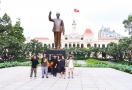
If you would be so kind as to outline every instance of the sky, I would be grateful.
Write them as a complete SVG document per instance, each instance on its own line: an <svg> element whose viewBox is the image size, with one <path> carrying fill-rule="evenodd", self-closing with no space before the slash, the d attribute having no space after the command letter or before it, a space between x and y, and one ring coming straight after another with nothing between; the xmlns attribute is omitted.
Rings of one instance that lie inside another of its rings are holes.
<svg viewBox="0 0 132 90"><path fill-rule="evenodd" d="M56 12L60 12L60 18L63 19L65 27L65 34L70 34L70 33L72 29L72 23L73 19L75 19L77 23L77 32L80 34L84 34L86 28L90 28L92 31L94 35L94 38L97 39L98 35L98 31L101 29L102 25L106 27L108 27L112 30L114 30L118 33L125 36L128 36L128 33L123 31L125 30L123 23L122 25L122 23L125 18L126 20L128 16L131 12L132 14L132 0L1 0L0 8L1 8L0 12L0 16L3 16L5 12L6 13L10 16L13 24L15 24L17 18L20 18L21 20L21 25L24 29L24 34L26 38L28 37L32 38L39 37L47 37L51 39L53 39L53 33L52 31L53 23L48 20L48 16L50 11L52 11L52 15L51 16L52 18L56 18ZM74 13L74 9L77 9L81 12L77 13Z"/></svg>

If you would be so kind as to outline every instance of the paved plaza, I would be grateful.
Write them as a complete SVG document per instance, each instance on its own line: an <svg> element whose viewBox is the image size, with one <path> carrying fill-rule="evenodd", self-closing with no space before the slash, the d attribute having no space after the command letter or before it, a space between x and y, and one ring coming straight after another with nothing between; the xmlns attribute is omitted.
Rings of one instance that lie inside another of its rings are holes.
<svg viewBox="0 0 132 90"><path fill-rule="evenodd" d="M0 90L132 90L132 75L124 72L119 71L114 69L108 68L75 68L75 74L74 79L70 79L66 78L66 79L61 78L60 80L60 75L58 72L57 77L55 80L49 73L49 78L41 78L41 68L39 67L37 72L38 72L37 78L36 79L32 78L31 80L29 76L30 72L30 67L10 67L12 68L8 68L0 69Z"/></svg>

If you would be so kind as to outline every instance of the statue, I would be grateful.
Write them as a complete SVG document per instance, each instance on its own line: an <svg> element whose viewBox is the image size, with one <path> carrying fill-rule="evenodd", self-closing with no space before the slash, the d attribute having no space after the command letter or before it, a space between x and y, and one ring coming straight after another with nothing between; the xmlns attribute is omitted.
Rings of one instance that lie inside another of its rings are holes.
<svg viewBox="0 0 132 90"><path fill-rule="evenodd" d="M56 13L56 17L58 18L54 19L51 19L51 10L49 13L49 21L54 22L54 25L52 30L54 33L54 41L55 49L60 49L61 43L61 34L62 32L64 36L65 29L64 31L64 24L63 20L58 17L60 17L60 13Z"/></svg>

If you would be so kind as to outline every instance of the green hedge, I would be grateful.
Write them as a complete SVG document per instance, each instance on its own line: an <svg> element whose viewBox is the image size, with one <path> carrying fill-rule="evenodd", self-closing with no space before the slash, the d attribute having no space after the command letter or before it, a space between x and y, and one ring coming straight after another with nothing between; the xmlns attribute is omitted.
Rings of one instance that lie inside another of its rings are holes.
<svg viewBox="0 0 132 90"><path fill-rule="evenodd" d="M8 62L0 63L0 68L12 67L17 66L31 66L31 62L29 61L25 62L21 62L15 61L13 62Z"/></svg>
<svg viewBox="0 0 132 90"><path fill-rule="evenodd" d="M75 54L74 59L77 60L85 60L85 56L80 55L76 56Z"/></svg>

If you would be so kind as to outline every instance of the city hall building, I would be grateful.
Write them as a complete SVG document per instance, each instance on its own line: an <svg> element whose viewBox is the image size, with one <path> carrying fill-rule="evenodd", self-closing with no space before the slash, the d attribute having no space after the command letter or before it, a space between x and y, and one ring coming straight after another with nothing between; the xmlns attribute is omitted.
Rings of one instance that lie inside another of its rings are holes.
<svg viewBox="0 0 132 90"><path fill-rule="evenodd" d="M84 34L81 35L77 33L76 27L76 23L74 19L72 25L72 30L70 34L69 35L65 34L67 35L62 35L61 38L61 48L79 47L80 47L84 48L83 47L87 48L94 47L98 47L103 48L101 47L106 47L108 43L113 42L118 43L118 40L124 36L120 36L122 35L116 33L114 30L110 30L110 28L107 28L103 26L101 28L98 32L98 40L94 40L94 35L91 29L88 29L84 30ZM32 39L38 40L38 41L43 43L44 46L48 46L50 48L54 48L54 40L51 40L47 37L36 37ZM26 40L29 41L29 38Z"/></svg>

